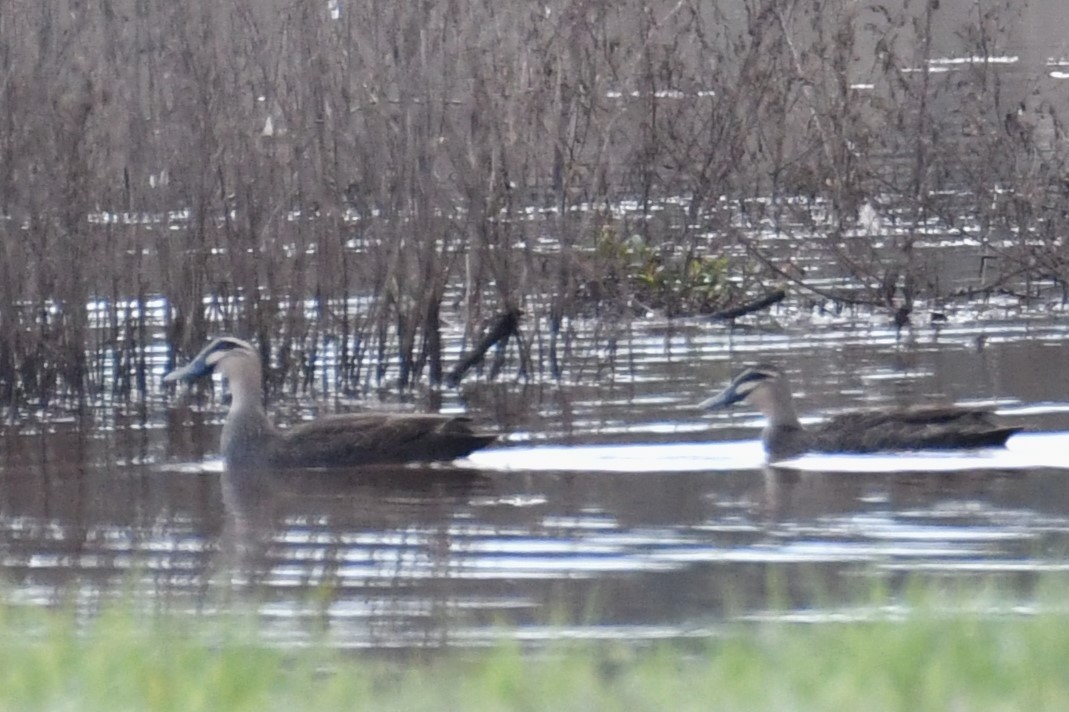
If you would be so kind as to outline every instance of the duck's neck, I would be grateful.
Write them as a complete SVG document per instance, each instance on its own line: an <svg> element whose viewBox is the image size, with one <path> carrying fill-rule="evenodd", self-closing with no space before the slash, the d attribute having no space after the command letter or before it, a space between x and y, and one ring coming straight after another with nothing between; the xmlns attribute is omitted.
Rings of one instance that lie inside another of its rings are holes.
<svg viewBox="0 0 1069 712"><path fill-rule="evenodd" d="M229 466L252 464L261 464L266 461L273 443L278 437L277 432L268 419L261 405L256 404L251 406L236 407L232 406L224 423L221 440L222 453Z"/></svg>
<svg viewBox="0 0 1069 712"><path fill-rule="evenodd" d="M222 369L223 375L227 380L232 398L231 407L231 415L237 411L246 412L258 411L263 413L262 370L258 360L250 358L241 361L225 362Z"/></svg>
<svg viewBox="0 0 1069 712"><path fill-rule="evenodd" d="M783 381L777 381L766 388L756 391L750 395L750 400L759 411L766 417L768 429L801 429L801 425L795 410L789 388Z"/></svg>
<svg viewBox="0 0 1069 712"><path fill-rule="evenodd" d="M259 364L250 361L237 368L227 369L224 374L228 381L232 398L230 408L223 427L221 442L223 455L229 467L264 463L278 434L268 419L262 401L261 370Z"/></svg>
<svg viewBox="0 0 1069 712"><path fill-rule="evenodd" d="M782 382L777 382L764 389L751 395L751 400L766 418L766 425L763 432L763 440L766 451L771 459L782 459L803 453L807 448L807 438L796 413L788 386Z"/></svg>

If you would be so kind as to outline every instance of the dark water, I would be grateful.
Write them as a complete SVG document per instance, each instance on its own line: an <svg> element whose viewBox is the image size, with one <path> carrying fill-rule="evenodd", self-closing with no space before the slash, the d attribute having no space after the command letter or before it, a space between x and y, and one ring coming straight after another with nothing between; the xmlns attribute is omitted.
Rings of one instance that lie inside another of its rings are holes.
<svg viewBox="0 0 1069 712"><path fill-rule="evenodd" d="M223 403L182 397L138 413L108 414L80 431L70 422L6 430L0 481L0 571L7 600L40 604L75 602L89 612L108 599L209 614L225 607L253 607L280 642L298 641L325 625L340 646L397 647L482 644L502 636L536 640L560 635L636 639L709 635L725 620L773 613L818 619L862 606L875 580L895 588L910 575L980 582L994 576L1026 600L1038 572L1069 567L1069 454L1069 334L1064 317L991 310L960 315L938 332L924 325L897 336L884 317L808 317L785 310L775 316L793 323L788 329L735 330L697 322L643 321L621 332L614 363L570 382L538 385L476 383L442 395L444 410L465 407L480 420L504 423L508 432L498 448L456 465L344 472L274 474L234 480L214 458ZM926 399L996 403L1007 421L1054 437L1017 436L1008 452L937 458L864 457L819 459L776 471L761 466L755 414L744 410L704 419L691 406L745 362L774 360L791 372L802 414L819 417L845 407L897 404ZM273 409L291 418L291 403Z"/></svg>

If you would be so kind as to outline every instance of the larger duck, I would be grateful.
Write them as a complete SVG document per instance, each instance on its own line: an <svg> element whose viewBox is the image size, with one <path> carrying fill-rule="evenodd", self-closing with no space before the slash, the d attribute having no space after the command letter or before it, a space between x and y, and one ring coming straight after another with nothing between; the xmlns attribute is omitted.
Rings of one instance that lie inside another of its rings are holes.
<svg viewBox="0 0 1069 712"><path fill-rule="evenodd" d="M343 414L324 417L281 432L270 422L263 407L261 360L253 345L228 335L213 340L190 363L167 374L163 382L192 381L218 371L228 380L232 399L222 431L221 448L228 468L251 467L304 468L343 467L428 461L447 461L463 457L493 442L497 436L475 432L468 418L434 414Z"/></svg>
<svg viewBox="0 0 1069 712"><path fill-rule="evenodd" d="M1004 445L1007 439L1021 429L998 425L991 410L953 406L931 406L892 410L868 410L845 413L827 420L812 430L804 430L795 411L789 384L783 372L770 364L758 364L740 372L722 392L702 402L699 407L708 411L722 409L739 402L749 402L765 416L767 422L762 434L764 446L770 460L779 460L810 452L842 452L861 453L883 451L932 449L962 449Z"/></svg>

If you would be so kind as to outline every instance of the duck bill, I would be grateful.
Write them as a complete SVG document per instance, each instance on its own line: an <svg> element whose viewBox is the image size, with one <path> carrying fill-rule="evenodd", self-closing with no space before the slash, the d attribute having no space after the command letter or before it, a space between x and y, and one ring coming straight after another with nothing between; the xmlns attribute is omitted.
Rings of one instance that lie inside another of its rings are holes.
<svg viewBox="0 0 1069 712"><path fill-rule="evenodd" d="M744 398L733 386L730 386L720 393L699 403L698 408L705 411L714 411L726 408L740 401Z"/></svg>
<svg viewBox="0 0 1069 712"><path fill-rule="evenodd" d="M163 377L163 383L182 382L190 383L211 373L212 367L208 365L203 355L199 355L193 361L186 365L170 372Z"/></svg>

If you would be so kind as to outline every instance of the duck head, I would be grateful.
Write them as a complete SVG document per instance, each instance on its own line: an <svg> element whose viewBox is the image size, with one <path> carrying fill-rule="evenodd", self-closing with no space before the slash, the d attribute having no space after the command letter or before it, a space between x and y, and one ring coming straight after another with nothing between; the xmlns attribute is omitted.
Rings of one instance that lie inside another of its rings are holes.
<svg viewBox="0 0 1069 712"><path fill-rule="evenodd" d="M262 368L259 354L251 344L243 340L228 336L218 338L209 343L191 362L168 373L163 379L164 383L184 381L188 383L207 376L217 370L228 380L236 408L240 401L258 402L261 389Z"/></svg>
<svg viewBox="0 0 1069 712"><path fill-rule="evenodd" d="M208 376L217 368L225 375L232 369L232 365L237 362L251 360L259 364L259 356L252 345L242 340L232 337L220 337L211 342L189 363L172 371L164 376L163 382L167 383L181 381L192 382L200 378Z"/></svg>
<svg viewBox="0 0 1069 712"><path fill-rule="evenodd" d="M771 425L797 425L798 421L794 410L788 382L782 372L774 366L767 364L759 364L747 368L737 375L722 392L698 404L700 408L707 411L721 410L740 402L750 403L769 419Z"/></svg>

